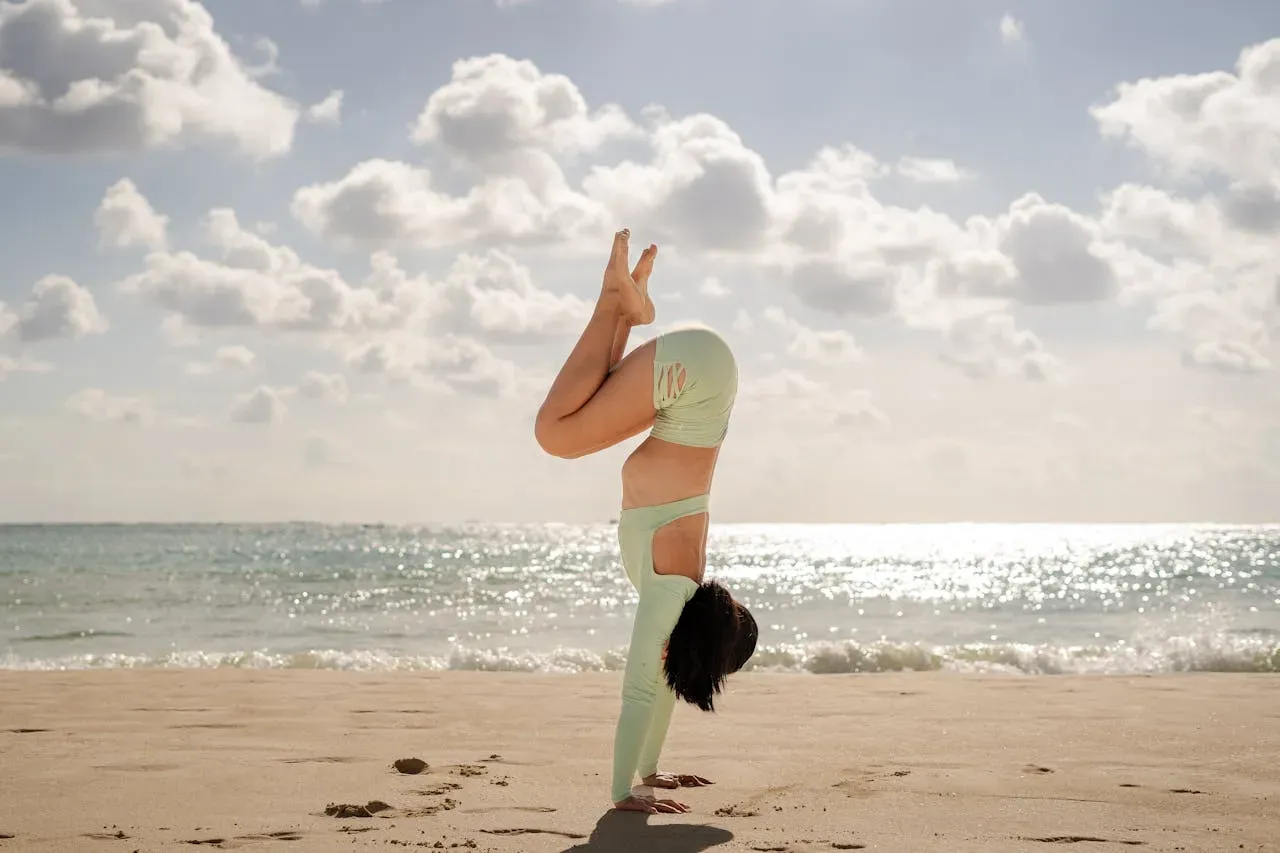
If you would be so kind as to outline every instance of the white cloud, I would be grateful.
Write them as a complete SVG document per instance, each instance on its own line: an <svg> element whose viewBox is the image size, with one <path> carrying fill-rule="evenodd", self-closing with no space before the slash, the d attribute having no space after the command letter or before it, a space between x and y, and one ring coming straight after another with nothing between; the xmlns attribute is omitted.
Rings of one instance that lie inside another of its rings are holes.
<svg viewBox="0 0 1280 853"><path fill-rule="evenodd" d="M788 355L799 361L831 365L855 362L862 359L863 353L849 333L843 330L833 330L821 331L813 329L786 314L782 309L775 306L765 309L762 317L786 335L785 351Z"/></svg>
<svg viewBox="0 0 1280 853"><path fill-rule="evenodd" d="M811 425L817 424L825 428L852 429L862 431L886 431L893 425L888 415L875 404L868 389L841 387L815 378L804 372L784 368L756 378L750 385L739 389L739 399L743 408L753 413L753 419L780 419L792 429L796 419Z"/></svg>
<svg viewBox="0 0 1280 853"><path fill-rule="evenodd" d="M358 322L363 311L376 311L376 300L371 292L352 289L337 272L305 264L291 249L272 245L258 235L244 229L233 211L215 208L205 220L205 234L214 248L220 250L221 260L208 260L188 251L161 251L148 254L144 271L126 278L119 286L124 292L141 296L194 327L258 327L302 331L333 330Z"/></svg>
<svg viewBox="0 0 1280 853"><path fill-rule="evenodd" d="M676 0L611 0L622 5L644 8L655 8L676 2ZM533 4L540 0L493 0L499 8L510 8ZM303 0L304 3L318 3L322 0ZM366 2L381 2L381 0L362 0Z"/></svg>
<svg viewBox="0 0 1280 853"><path fill-rule="evenodd" d="M0 382L4 382L10 375L18 373L45 373L52 370L52 366L47 363L38 361L25 357L16 357L0 354Z"/></svg>
<svg viewBox="0 0 1280 853"><path fill-rule="evenodd" d="M1090 110L1104 135L1124 139L1178 174L1219 173L1252 186L1275 187L1280 181L1280 37L1245 48L1239 55L1235 74L1226 71L1147 78L1118 85L1111 101Z"/></svg>
<svg viewBox="0 0 1280 853"><path fill-rule="evenodd" d="M295 217L312 231L347 245L387 248L401 246L447 247L462 244L577 242L612 232L604 206L571 188L557 159L594 151L611 139L639 136L640 131L619 107L608 105L591 113L577 87L564 75L543 73L533 63L498 54L455 61L451 80L430 96L412 131L412 141L443 153L447 162L481 179L465 195L455 196L441 190L431 170L402 162L376 159L356 164L344 178L303 187L295 193L292 207Z"/></svg>
<svg viewBox="0 0 1280 853"><path fill-rule="evenodd" d="M289 100L257 84L217 31L209 11L193 0L29 0L0 6L0 149L56 154L136 150L201 138L224 139L255 158L281 155L291 148L298 111Z"/></svg>
<svg viewBox="0 0 1280 853"><path fill-rule="evenodd" d="M1268 371L1273 367L1270 360L1249 344L1238 340L1204 341L1197 344L1184 355L1186 359L1192 366L1214 369L1229 373L1247 374Z"/></svg>
<svg viewBox="0 0 1280 853"><path fill-rule="evenodd" d="M838 316L897 317L909 325L945 331L957 317L975 314L974 302L1039 304L1106 300L1119 292L1113 250L1095 221L1029 193L1002 215L959 222L932 210L893 207L876 200L870 187L892 169L852 146L824 148L803 168L774 177L762 157L722 120L703 114L673 119L657 108L646 111L651 159L590 166L580 188L570 187L552 156L579 153L615 133L624 136L633 125L609 108L592 113L570 81L499 56L456 64L455 79L430 98L417 129L417 140L434 143L460 164L496 173L460 196L438 191L428 170L402 163L369 160L338 181L305 187L294 196L293 213L315 233L346 243L443 247L462 243L529 245L578 251L609 222L622 222L685 257L748 264L771 275L808 306ZM968 175L951 161L906 159L897 164L900 172L919 180L960 180ZM704 287L704 293L719 293L718 282ZM579 129L577 135L562 133L561 126Z"/></svg>
<svg viewBox="0 0 1280 853"><path fill-rule="evenodd" d="M1280 274L1280 257L1274 250L1280 232L1280 58L1280 38L1244 48L1233 72L1222 71L1151 78L1119 84L1109 102L1091 110L1103 135L1124 139L1170 173L1184 179L1203 177L1228 180L1225 191L1188 200L1156 188L1125 184L1105 196L1102 228L1130 244L1118 256L1134 296L1154 300L1151 328L1182 337L1184 365L1225 373L1253 373L1273 369L1272 349L1280 326L1280 307L1275 298L1275 283Z"/></svg>
<svg viewBox="0 0 1280 853"><path fill-rule="evenodd" d="M300 4L306 8L318 8L323 4L324 0L299 0ZM386 0L359 0L359 2L365 5L372 5L384 2Z"/></svg>
<svg viewBox="0 0 1280 853"><path fill-rule="evenodd" d="M299 394L309 399L322 400L338 404L343 404L348 400L349 392L347 381L341 374L326 374L316 371L309 371L303 377L297 389Z"/></svg>
<svg viewBox="0 0 1280 853"><path fill-rule="evenodd" d="M1017 328L1013 316L997 313L987 313L956 320L948 331L947 338L949 346L942 356L945 361L958 367L971 377L977 379L996 377L1018 378L1038 381L1055 378L1062 373L1061 361L1046 351L1039 337L1029 331Z"/></svg>
<svg viewBox="0 0 1280 853"><path fill-rule="evenodd" d="M270 38L263 36L259 36L253 42L254 46L264 57L260 64L246 67L246 72L250 77L255 78L271 76L280 73L278 62L280 53L278 44Z"/></svg>
<svg viewBox="0 0 1280 853"><path fill-rule="evenodd" d="M998 25L1000 38L1003 44L1008 47L1026 45L1025 23L1007 12L1002 17Z"/></svg>
<svg viewBox="0 0 1280 853"><path fill-rule="evenodd" d="M303 445L303 461L306 466L313 469L329 467L346 461L350 453L350 448L344 442L332 435L313 431L308 434Z"/></svg>
<svg viewBox="0 0 1280 853"><path fill-rule="evenodd" d="M459 197L438 189L431 170L401 162L377 159L361 162L339 180L306 185L294 194L292 214L313 233L344 246L438 248L469 244L500 244L543 245L562 241L570 244L608 233L608 221L603 208L569 188L558 168L535 186L520 178L500 175L490 178Z"/></svg>
<svg viewBox="0 0 1280 853"><path fill-rule="evenodd" d="M168 217L158 214L132 181L125 178L108 188L95 214L94 222L99 232L101 244L121 248L141 246L156 250L165 248L167 241Z"/></svg>
<svg viewBox="0 0 1280 853"><path fill-rule="evenodd" d="M0 337L5 334L7 325L9 333L14 333L21 342L31 343L53 339L76 339L87 335L104 333L109 324L99 311L93 295L70 278L58 275L49 275L37 281L29 298L10 313L0 302Z"/></svg>
<svg viewBox="0 0 1280 853"><path fill-rule="evenodd" d="M326 98L308 108L306 115L308 120L314 123L339 124L341 120L342 110L345 95L343 89L338 89L331 92Z"/></svg>
<svg viewBox="0 0 1280 853"><path fill-rule="evenodd" d="M1032 304L1049 304L1106 300L1115 295L1119 286L1115 271L1100 241L1097 227L1091 220L1062 205L1048 203L1037 195L1029 194L1014 202L1008 213L997 220L998 247L1011 262L1016 273L1012 294L1020 301Z"/></svg>
<svg viewBox="0 0 1280 853"><path fill-rule="evenodd" d="M710 276L703 280L699 288L699 290L702 295L712 299L722 299L730 295L731 291L721 281L718 277Z"/></svg>
<svg viewBox="0 0 1280 853"><path fill-rule="evenodd" d="M679 120L662 119L650 134L655 159L643 165L628 161L612 167L593 167L583 186L589 196L602 202L620 222L634 223L633 229L653 233L658 242L675 242L695 250L741 252L749 250L767 240L772 218L770 209L771 191L769 172L762 157L745 146L740 136L721 120L710 115L697 115Z"/></svg>
<svg viewBox="0 0 1280 853"><path fill-rule="evenodd" d="M255 390L235 398L229 411L230 420L236 423L257 425L277 423L283 419L287 411L277 392L268 386L258 386Z"/></svg>
<svg viewBox="0 0 1280 853"><path fill-rule="evenodd" d="M448 335L425 338L419 334L400 332L381 334L375 339L367 342L351 341L346 344L345 358L350 368L360 373L385 376L410 383L431 392L458 393L488 397L508 396L518 388L515 365L496 357L485 345L471 338Z"/></svg>
<svg viewBox="0 0 1280 853"><path fill-rule="evenodd" d="M535 285L529 269L504 252L465 253L458 256L442 278L435 280L403 271L394 256L382 251L372 255L369 274L361 283L348 283L338 272L309 265L294 252L242 227L233 211L217 208L204 219L206 241L218 256L215 260L187 251L159 251L146 256L146 269L121 281L120 288L167 311L166 330L180 342L189 343L192 330L235 328L269 330L311 335L316 345L335 352L360 371L406 379L430 388L488 394L505 393L515 387L515 367L490 353L489 344L531 344L578 332L590 313L592 305L574 295L554 294Z"/></svg>
<svg viewBox="0 0 1280 853"><path fill-rule="evenodd" d="M542 72L534 63L497 54L455 61L451 81L431 94L411 133L414 143L435 145L463 163L487 171L513 172L526 177L539 177L544 163L530 161L529 155L537 151L572 154L595 150L610 139L638 135L638 129L620 108L608 104L592 114L576 85L565 75Z"/></svg>
<svg viewBox="0 0 1280 853"><path fill-rule="evenodd" d="M479 338L510 343L530 342L578 333L591 314L592 306L576 296L555 294L535 287L529 269L502 252L491 251L484 255L463 254L455 262L437 290L438 304L433 318L439 327L450 332L469 333Z"/></svg>
<svg viewBox="0 0 1280 853"><path fill-rule="evenodd" d="M833 399L831 406L831 411L836 426L861 430L888 430L893 424L886 413L873 403L870 393L864 389L855 389Z"/></svg>
<svg viewBox="0 0 1280 853"><path fill-rule="evenodd" d="M902 157L897 163L896 170L899 175L913 182L935 184L958 183L971 180L976 177L975 173L959 166L951 159L935 158Z"/></svg>
<svg viewBox="0 0 1280 853"><path fill-rule="evenodd" d="M156 414L152 405L148 400L138 397L113 395L99 388L87 388L69 397L64 404L67 409L79 416L98 423L121 423L139 425L149 425L155 422Z"/></svg>
<svg viewBox="0 0 1280 853"><path fill-rule="evenodd" d="M187 365L186 372L191 375L208 375L228 371L246 371L251 370L257 365L257 358L253 351L241 345L229 345L218 348L210 362L192 362Z"/></svg>

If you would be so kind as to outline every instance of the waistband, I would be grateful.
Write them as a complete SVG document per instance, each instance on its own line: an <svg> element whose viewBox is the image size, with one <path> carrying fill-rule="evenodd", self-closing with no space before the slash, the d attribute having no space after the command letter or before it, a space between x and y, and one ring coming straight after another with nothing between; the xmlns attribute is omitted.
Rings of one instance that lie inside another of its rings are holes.
<svg viewBox="0 0 1280 853"><path fill-rule="evenodd" d="M638 527L654 529L686 516L709 511L710 495L705 493L676 501L655 505L627 508L621 510L619 517L619 527Z"/></svg>

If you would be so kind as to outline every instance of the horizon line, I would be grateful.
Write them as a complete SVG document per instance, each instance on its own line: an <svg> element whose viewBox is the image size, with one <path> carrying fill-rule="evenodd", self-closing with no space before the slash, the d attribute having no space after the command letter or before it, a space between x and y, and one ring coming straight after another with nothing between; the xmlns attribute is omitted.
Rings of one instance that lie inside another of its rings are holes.
<svg viewBox="0 0 1280 853"><path fill-rule="evenodd" d="M70 520L47 521L0 520L0 528L35 527L153 527L176 526L201 527L228 527L303 526L409 528L485 525L506 526L564 525L569 526L617 525L617 518L587 521L553 520L532 521L490 520L472 518L463 520L410 522L406 521L324 521L308 519L236 520ZM1171 518L1166 520L1026 520L978 520L974 519L920 520L804 521L715 521L714 526L972 526L1150 526L1280 527L1280 520L1258 521Z"/></svg>

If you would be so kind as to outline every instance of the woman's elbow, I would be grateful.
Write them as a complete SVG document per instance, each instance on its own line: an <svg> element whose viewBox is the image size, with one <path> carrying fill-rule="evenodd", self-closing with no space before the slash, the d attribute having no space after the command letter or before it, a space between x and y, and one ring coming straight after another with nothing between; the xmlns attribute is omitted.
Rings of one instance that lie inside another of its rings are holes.
<svg viewBox="0 0 1280 853"><path fill-rule="evenodd" d="M543 415L541 411L535 420L534 431L534 437L541 449L548 454L557 458L568 459L574 458L574 454L564 440L564 432L562 423L557 419Z"/></svg>

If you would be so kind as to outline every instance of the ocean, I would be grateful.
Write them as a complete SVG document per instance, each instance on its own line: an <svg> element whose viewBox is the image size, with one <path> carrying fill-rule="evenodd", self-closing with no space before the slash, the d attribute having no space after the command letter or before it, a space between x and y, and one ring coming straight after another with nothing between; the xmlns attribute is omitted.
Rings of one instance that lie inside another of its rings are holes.
<svg viewBox="0 0 1280 853"><path fill-rule="evenodd" d="M0 525L0 669L38 669L223 667L577 672L622 668L635 599L618 562L615 528L608 525L471 525L406 527L293 523L262 525ZM953 670L1035 675L1075 673L1280 672L1280 525L752 525L712 523L707 570L753 610L760 628L760 646L748 669L822 675L911 670Z"/></svg>

